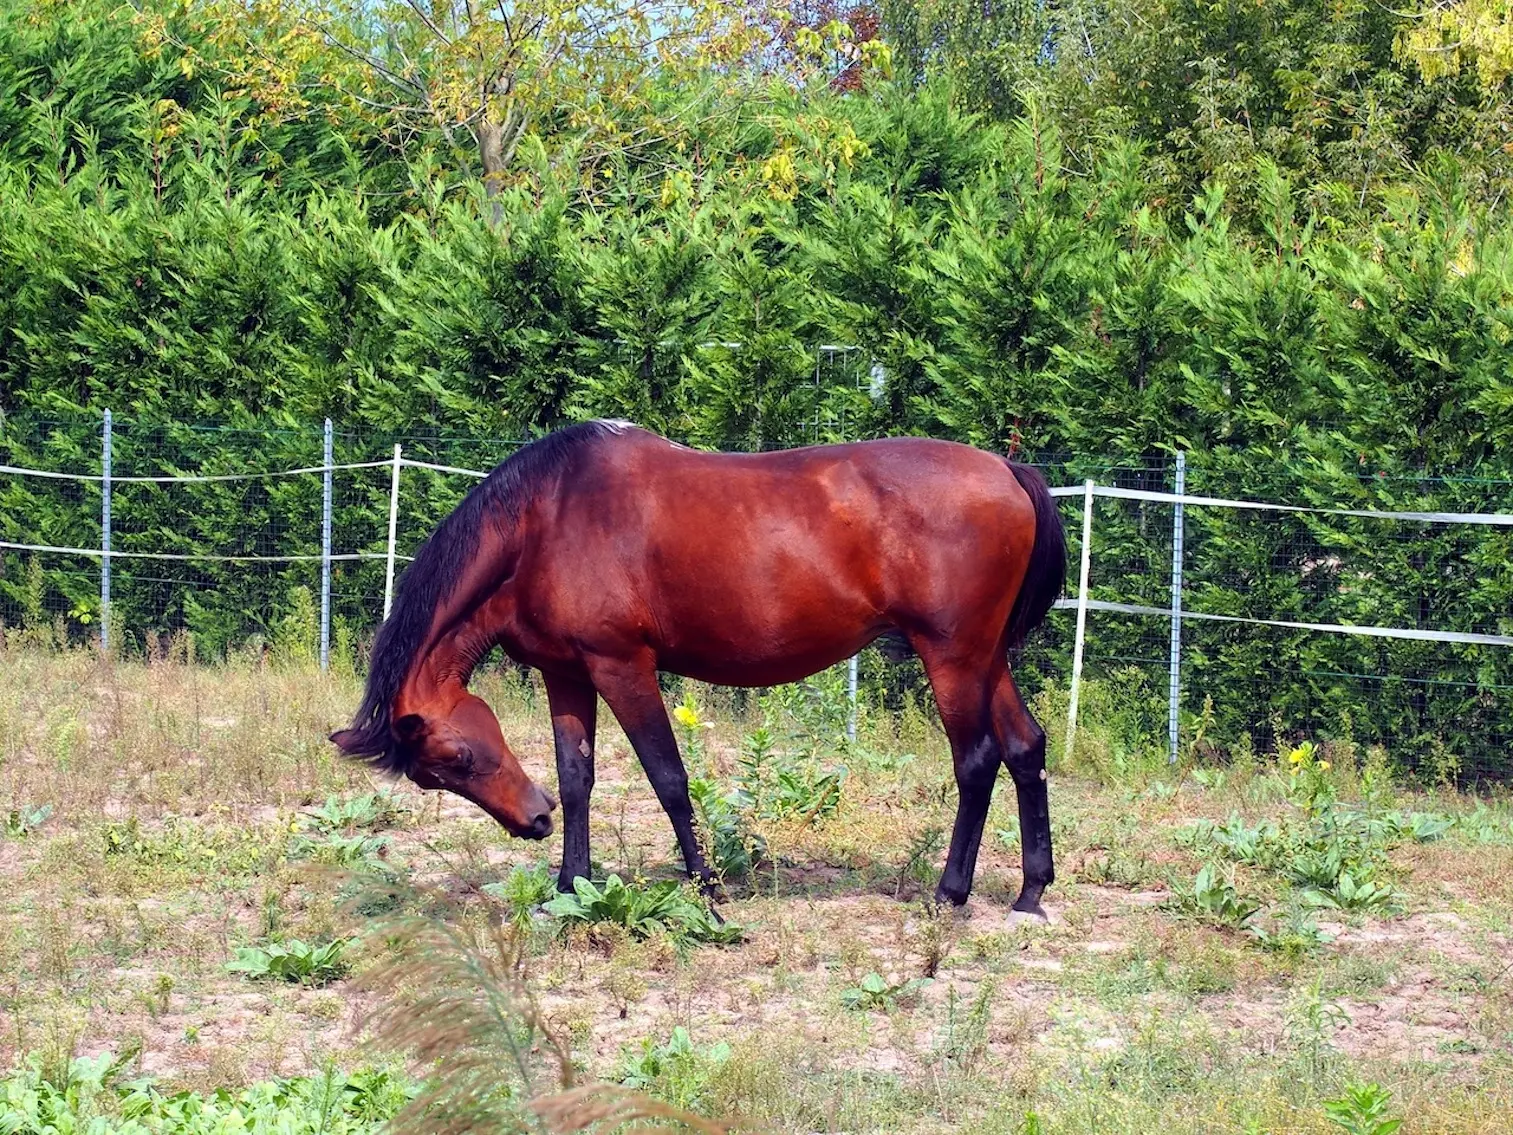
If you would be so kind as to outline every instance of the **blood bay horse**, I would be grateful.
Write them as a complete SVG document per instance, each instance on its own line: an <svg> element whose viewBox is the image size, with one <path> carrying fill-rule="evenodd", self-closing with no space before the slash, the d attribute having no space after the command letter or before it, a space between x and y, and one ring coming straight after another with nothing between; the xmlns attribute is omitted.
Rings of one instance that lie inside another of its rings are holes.
<svg viewBox="0 0 1513 1135"><path fill-rule="evenodd" d="M595 717L599 697L619 720L672 824L689 874L707 885L712 878L695 835L686 774L658 684L659 670L726 685L765 686L799 680L847 658L880 636L903 637L923 662L952 751L960 800L938 898L966 902L999 764L1006 765L1018 792L1024 883L1014 909L1035 912L1053 871L1043 732L1029 713L1009 672L1008 652L1042 621L1065 582L1065 541L1054 501L1037 471L961 444L902 437L756 454L699 453L626 423L597 421L562 429L517 451L475 488L425 543L403 575L392 612L376 635L365 693L352 726L331 736L338 748L427 788L445 788L477 804L515 835L538 840L551 834L554 799L524 773L489 707L466 688L474 666L494 646L542 672L548 697L564 822L561 890L590 871L588 808L594 777Z"/></svg>

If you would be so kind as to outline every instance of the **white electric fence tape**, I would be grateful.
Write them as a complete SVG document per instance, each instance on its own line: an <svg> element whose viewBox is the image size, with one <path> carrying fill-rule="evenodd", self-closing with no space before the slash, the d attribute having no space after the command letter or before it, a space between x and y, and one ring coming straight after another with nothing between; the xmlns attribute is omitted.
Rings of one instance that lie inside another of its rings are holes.
<svg viewBox="0 0 1513 1135"><path fill-rule="evenodd" d="M112 474L110 480L112 484L131 483L200 483L255 480L345 470L391 467L392 461L381 461L317 466L267 472L212 475L198 474L150 476L120 476ZM100 474L81 474L46 471L0 464L0 475L5 473L51 479L93 482L102 482L105 478Z"/></svg>
<svg viewBox="0 0 1513 1135"><path fill-rule="evenodd" d="M1497 526L1513 526L1513 513L1466 513L1362 510L1290 505L1141 490L1101 487L1094 488L1094 496L1214 507L1315 514L1434 523L1458 523ZM1056 495L1073 495L1082 491L1078 489L1073 492L1052 493Z"/></svg>
<svg viewBox="0 0 1513 1135"><path fill-rule="evenodd" d="M321 554L259 556L241 555L152 553L62 546L37 545L0 541L0 549L83 555L97 558L232 562L296 562L319 561L326 558ZM345 561L387 558L386 553L376 552L331 554L330 561ZM400 556L400 559L410 560L414 557Z"/></svg>
<svg viewBox="0 0 1513 1135"><path fill-rule="evenodd" d="M1399 628L1301 622L1199 613L1184 607L1180 615L1184 621L1192 619L1269 626L1283 628L1389 638L1408 639L1478 645L1513 646L1513 636L1481 633L1436 631L1425 629ZM1088 610L1171 618L1170 609L1089 599L1084 603ZM1076 609L1079 605L1077 598L1062 598L1053 605L1061 609Z"/></svg>

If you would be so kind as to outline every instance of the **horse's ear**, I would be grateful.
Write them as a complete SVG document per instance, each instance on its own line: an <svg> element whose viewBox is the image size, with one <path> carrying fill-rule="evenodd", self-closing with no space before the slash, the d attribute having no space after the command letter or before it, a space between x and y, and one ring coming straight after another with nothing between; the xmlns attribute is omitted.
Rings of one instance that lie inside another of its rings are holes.
<svg viewBox="0 0 1513 1135"><path fill-rule="evenodd" d="M357 737L356 729L343 729L330 734L329 740L333 743L345 754L352 754Z"/></svg>
<svg viewBox="0 0 1513 1135"><path fill-rule="evenodd" d="M407 714L398 718L393 722L392 731L401 743L411 744L416 742L422 738L426 731L426 721L420 714Z"/></svg>

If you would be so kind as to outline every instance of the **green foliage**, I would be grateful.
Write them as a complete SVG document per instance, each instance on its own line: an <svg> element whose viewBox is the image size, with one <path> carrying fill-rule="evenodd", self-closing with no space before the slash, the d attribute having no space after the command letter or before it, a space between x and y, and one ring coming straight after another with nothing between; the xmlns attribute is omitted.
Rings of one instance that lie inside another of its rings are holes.
<svg viewBox="0 0 1513 1135"><path fill-rule="evenodd" d="M877 972L868 972L857 985L842 989L840 996L841 1004L849 1010L892 1012L915 996L920 990L932 983L932 979L919 977L890 982Z"/></svg>
<svg viewBox="0 0 1513 1135"><path fill-rule="evenodd" d="M1404 840L1426 842L1443 838L1457 827L1456 821L1430 813L1377 809L1378 790L1369 784L1361 808L1340 802L1329 765L1314 746L1306 742L1286 753L1286 790L1297 808L1297 817L1247 826L1236 813L1222 822L1200 821L1177 832L1178 843L1268 871L1296 888L1294 899L1305 907L1383 914L1395 908L1400 897L1387 876L1386 852ZM1317 930L1296 907L1286 928L1275 931L1260 926L1250 930L1266 947L1300 953L1318 944Z"/></svg>
<svg viewBox="0 0 1513 1135"><path fill-rule="evenodd" d="M1221 926L1240 928L1260 910L1260 904L1239 894L1236 888L1232 868L1227 874L1214 863L1208 863L1200 870L1190 890L1175 897L1173 901L1178 909Z"/></svg>
<svg viewBox="0 0 1513 1135"><path fill-rule="evenodd" d="M689 781L689 793L710 862L720 877L733 879L746 877L766 855L766 841L760 834L751 830L748 819L751 813L750 805L739 789L723 794L712 780L692 776Z"/></svg>
<svg viewBox="0 0 1513 1135"><path fill-rule="evenodd" d="M1456 817L1452 829L1462 837L1474 843L1505 845L1513 844L1513 817L1502 811L1495 810L1478 801L1477 806L1472 812Z"/></svg>
<svg viewBox="0 0 1513 1135"><path fill-rule="evenodd" d="M1264 949L1294 959L1313 953L1332 940L1332 936L1321 930L1317 922L1300 902L1289 905L1283 915L1272 925L1254 919L1244 928Z"/></svg>
<svg viewBox="0 0 1513 1135"><path fill-rule="evenodd" d="M723 1042L702 1046L695 1045L684 1026L675 1026L666 1043L656 1043L649 1038L642 1040L639 1050L629 1049L622 1053L618 1080L626 1087L647 1093L680 1108L697 1110L705 1100L711 1075L731 1057L731 1047Z"/></svg>
<svg viewBox="0 0 1513 1135"><path fill-rule="evenodd" d="M351 967L346 952L350 943L345 939L337 939L321 945L312 945L296 939L281 942L270 942L260 946L237 947L237 957L224 965L227 970L245 975L250 980L282 981L312 986L326 985L345 976Z"/></svg>
<svg viewBox="0 0 1513 1135"><path fill-rule="evenodd" d="M1310 888L1303 893L1304 901L1315 906L1351 911L1382 912L1390 910L1397 904L1398 894L1390 884L1365 880L1357 881L1348 870L1342 870L1329 889Z"/></svg>
<svg viewBox="0 0 1513 1135"><path fill-rule="evenodd" d="M764 726L743 739L734 803L764 820L777 820L789 817L822 818L834 813L840 802L844 768L822 773L816 769L808 753L785 755L777 753L773 734ZM801 691L797 696L802 700L805 696Z"/></svg>
<svg viewBox="0 0 1513 1135"><path fill-rule="evenodd" d="M1324 1110L1330 1122L1350 1135L1394 1135L1405 1121L1401 1118L1388 1118L1388 1112L1393 1094L1378 1084L1372 1083L1346 1085L1342 1097L1324 1102Z"/></svg>
<svg viewBox="0 0 1513 1135"><path fill-rule="evenodd" d="M209 1094L187 1091L165 1093L149 1079L123 1079L127 1060L103 1054L72 1059L64 1075L49 1080L34 1063L0 1079L0 1131L7 1135L30 1135L35 1132L110 1132L120 1135L146 1135L150 1132L171 1131L179 1135L219 1135L231 1131L276 1131L284 1135L369 1135L390 1118L414 1095L414 1087L390 1073L374 1069L345 1074L333 1068L318 1076L265 1081L240 1090L223 1088Z"/></svg>
<svg viewBox="0 0 1513 1135"><path fill-rule="evenodd" d="M363 794L345 799L337 795L330 795L320 807L301 816L301 824L309 831L324 835L352 832L361 829L374 829L398 826L410 813L411 809L403 799L389 792Z"/></svg>
<svg viewBox="0 0 1513 1135"><path fill-rule="evenodd" d="M1288 1039L1303 1062L1307 1075L1312 1079L1317 1079L1325 1073L1335 1053L1332 1037L1334 1031L1348 1024L1350 1019L1338 1002L1323 996L1319 983L1315 982L1301 990L1289 1007L1286 1029Z"/></svg>
<svg viewBox="0 0 1513 1135"><path fill-rule="evenodd" d="M20 839L38 830L51 816L54 810L51 804L38 806L22 806L13 808L4 814L3 825L0 829L8 839Z"/></svg>
<svg viewBox="0 0 1513 1135"><path fill-rule="evenodd" d="M508 876L501 882L487 884L482 888L484 893L503 902L511 920L516 926L523 927L529 925L536 910L557 896L555 878L549 863L542 861L528 868L520 865L513 866Z"/></svg>
<svg viewBox="0 0 1513 1135"><path fill-rule="evenodd" d="M275 834L263 829L227 825L205 826L183 817L170 816L159 826L144 831L137 817L104 823L101 830L106 855L126 858L142 866L156 870L173 869L185 871L214 869L223 874L247 875L256 874L282 859L289 847L282 832Z"/></svg>
<svg viewBox="0 0 1513 1135"><path fill-rule="evenodd" d="M300 837L291 841L287 856L292 860L307 860L313 863L376 875L394 874L397 867L387 859L389 841L386 837L357 834L352 836L331 835L321 838Z"/></svg>
<svg viewBox="0 0 1513 1135"><path fill-rule="evenodd" d="M702 902L691 897L685 885L672 881L644 884L627 884L617 875L612 875L600 886L580 877L575 879L573 893L560 895L545 904L546 912L568 923L608 923L622 926L634 936L642 938L664 932L679 941L725 944L739 941L744 933L739 925L721 920Z"/></svg>

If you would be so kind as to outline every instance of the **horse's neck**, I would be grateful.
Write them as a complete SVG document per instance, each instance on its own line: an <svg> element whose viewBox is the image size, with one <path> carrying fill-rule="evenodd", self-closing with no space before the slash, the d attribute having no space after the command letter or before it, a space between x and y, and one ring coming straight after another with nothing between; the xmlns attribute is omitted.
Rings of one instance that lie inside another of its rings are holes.
<svg viewBox="0 0 1513 1135"><path fill-rule="evenodd" d="M438 610L431 645L419 654L401 690L399 704L428 703L461 697L476 666L499 641L513 611L513 596L507 584L501 586L491 565L499 563L493 548L484 548L478 557L479 569L466 573L442 610Z"/></svg>

